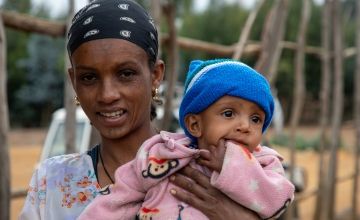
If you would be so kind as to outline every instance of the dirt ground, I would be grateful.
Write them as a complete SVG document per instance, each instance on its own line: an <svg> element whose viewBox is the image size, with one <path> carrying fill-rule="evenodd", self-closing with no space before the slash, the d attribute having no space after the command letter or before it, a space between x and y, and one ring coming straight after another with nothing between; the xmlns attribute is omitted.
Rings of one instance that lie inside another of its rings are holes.
<svg viewBox="0 0 360 220"><path fill-rule="evenodd" d="M9 137L11 168L11 174L12 190L26 188L30 179L35 166L40 156L41 151L41 147L44 141L46 130L27 129L29 130L11 130ZM345 146L338 154L339 163L338 164L338 177L343 177L351 174L354 170L354 157L352 151L352 146L354 146L354 132L351 126L345 126L342 130L342 140ZM307 176L307 180L306 191L311 190L316 188L318 180L317 176L318 170L318 154L312 151L302 151L297 152L296 161L297 165L305 169ZM336 196L336 214L344 211L351 207L352 194L352 189L353 185L351 179L338 184ZM305 200L299 202L300 220L306 220L312 219L315 207L315 197L313 196ZM16 220L24 202L24 197L17 199L13 199L11 203L11 219ZM317 129L312 127L304 127L299 132L300 135L311 138L318 134ZM274 147L285 157L285 161L289 161L289 149L281 147ZM358 193L357 198L360 199L360 193ZM358 213L360 213L360 204L358 208Z"/></svg>

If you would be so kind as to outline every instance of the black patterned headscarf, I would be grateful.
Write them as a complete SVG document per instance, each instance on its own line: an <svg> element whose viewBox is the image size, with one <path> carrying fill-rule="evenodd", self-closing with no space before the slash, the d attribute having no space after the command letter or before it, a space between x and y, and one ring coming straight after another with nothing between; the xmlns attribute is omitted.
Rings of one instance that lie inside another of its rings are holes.
<svg viewBox="0 0 360 220"><path fill-rule="evenodd" d="M88 41L107 38L113 38L126 40L137 45L146 51L151 61L155 62L157 58L158 48L158 36L156 28L152 19L142 6L131 0L95 0L90 3L77 12L73 19L71 27L68 34L68 40L67 49L70 56L82 44Z"/></svg>

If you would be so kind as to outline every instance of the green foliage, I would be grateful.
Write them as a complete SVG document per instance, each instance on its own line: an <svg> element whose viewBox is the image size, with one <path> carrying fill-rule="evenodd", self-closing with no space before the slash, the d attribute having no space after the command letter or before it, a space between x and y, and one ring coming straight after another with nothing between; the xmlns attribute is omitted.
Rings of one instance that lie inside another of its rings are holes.
<svg viewBox="0 0 360 220"><path fill-rule="evenodd" d="M189 15L183 19L183 25L179 32L183 36L199 39L206 41L228 45L230 45L237 41L239 36L242 25L245 21L248 13L243 9L236 4L229 5L223 4L218 6L214 5L210 5L210 8L202 13Z"/></svg>
<svg viewBox="0 0 360 220"><path fill-rule="evenodd" d="M8 84L7 88L9 108L11 111L15 105L17 101L15 95L16 91L25 83L26 77L26 70L22 67L18 65L18 60L27 57L26 49L25 49L28 41L29 35L26 33L15 31L10 29L6 29L7 47L7 62Z"/></svg>
<svg viewBox="0 0 360 220"><path fill-rule="evenodd" d="M308 26L307 35L307 45L316 46L321 46L321 32L322 26L321 28L322 16L322 10L323 8L320 4L320 6L313 3L311 7L311 14Z"/></svg>
<svg viewBox="0 0 360 220"><path fill-rule="evenodd" d="M319 140L318 138L310 139L306 139L301 136L296 136L295 141L295 146L296 150L308 150L310 149L315 150L319 148ZM283 135L285 134L281 135L275 136L271 138L270 143L271 145L275 145L284 147L288 147L290 144L290 139L288 135Z"/></svg>
<svg viewBox="0 0 360 220"><path fill-rule="evenodd" d="M295 138L295 146L296 150L313 150L318 151L320 147L320 137L321 136L317 135L316 136L311 138L305 137L301 135L297 135ZM279 135L276 135L270 138L270 145L274 145L282 147L289 147L290 145L290 138L288 134L283 134ZM330 142L327 138L325 141L325 147L327 150L329 145L330 147ZM341 139L340 142L340 146L338 147L342 148L345 147L344 143Z"/></svg>
<svg viewBox="0 0 360 220"><path fill-rule="evenodd" d="M23 123L34 126L44 125L49 119L43 116L47 115L50 116L50 113L61 106L63 100L64 62L63 58L65 53L64 48L65 43L63 39L56 39L47 36L32 34L27 47L29 57L19 60L18 63L22 68L26 69L26 81L16 93L16 98L20 101L22 105L29 106L21 109L24 106L17 106L20 112L28 111L28 108L37 109L36 113L25 115L27 114L19 115L18 114L14 115L15 118ZM63 65L58 65L60 60Z"/></svg>
<svg viewBox="0 0 360 220"><path fill-rule="evenodd" d="M261 38L263 30L264 25L268 17L268 14L274 2L274 0L266 0L263 5L259 11L251 32L250 35L250 39L253 40L257 41L261 41Z"/></svg>
<svg viewBox="0 0 360 220"><path fill-rule="evenodd" d="M344 48L350 47L354 47L356 43L356 21L355 23L356 17L356 0L348 0L343 2L342 7L342 14L343 18L342 22L343 26Z"/></svg>
<svg viewBox="0 0 360 220"><path fill-rule="evenodd" d="M40 126L49 121L50 112L62 105L64 69L64 39L54 39L49 37L31 34L7 28L6 30L7 44L7 61L8 83L7 90L11 126ZM5 0L3 6L5 9L30 14L32 13L31 0L14 1L16 0ZM49 16L44 8L40 8L36 13L36 17L48 18Z"/></svg>
<svg viewBox="0 0 360 220"><path fill-rule="evenodd" d="M4 0L3 4L3 8L7 10L12 10L23 13L30 13L31 7L31 0L20 0L22 1L16 0Z"/></svg>
<svg viewBox="0 0 360 220"><path fill-rule="evenodd" d="M226 45L231 45L237 43L242 26L245 22L248 15L248 12L242 8L237 4L225 4L221 1L215 0L210 3L208 10L198 13L189 10L187 16L183 17L182 21L182 25L179 31L179 35L204 41ZM201 59L220 58L217 56L211 55L195 51L181 51L181 56L182 58L180 67L180 80L184 81L184 76L187 70L190 60L197 59Z"/></svg>
<svg viewBox="0 0 360 220"><path fill-rule="evenodd" d="M7 44L8 98L12 125L27 126L41 125L46 118L48 112L62 104L63 88L64 39L55 39L33 35L6 28ZM176 5L178 36L182 36L225 45L232 45L237 42L242 29L249 14L249 10L243 8L237 3L226 3L221 0L211 0L207 8L203 11L199 11L193 8L195 1L189 0L180 1L169 0ZM278 74L275 84L287 119L291 110L294 83L294 50L284 49L278 67ZM306 54L305 63L306 85L307 97L319 102L319 95L321 76L321 61L319 56ZM342 4L344 48L354 47L356 38L355 8L357 0L343 0ZM307 33L307 45L314 46L321 46L321 23L323 6L312 3L311 15ZM297 37L303 1L289 1L289 10L285 33L285 40L295 42ZM353 82L355 66L355 60L353 56L344 60L344 70L345 112L352 112L353 107ZM2 8L30 14L36 12L36 17L49 18L47 10L41 7L35 12L31 5L31 0L4 0ZM248 40L259 41L270 10L276 0L266 0L258 14ZM217 56L197 51L180 50L179 80L183 82L190 60L216 58ZM243 61L253 66L258 58L258 54L242 57ZM161 26L161 32L167 32L167 26L163 15ZM141 0L140 2L145 8L150 9L150 1ZM301 146L309 146L313 144L304 139L299 141ZM347 113L343 118L348 119L352 116ZM165 48L163 48L164 59L167 55ZM56 20L65 20L62 16ZM28 99L29 92L32 99ZM40 78L45 82L39 82Z"/></svg>

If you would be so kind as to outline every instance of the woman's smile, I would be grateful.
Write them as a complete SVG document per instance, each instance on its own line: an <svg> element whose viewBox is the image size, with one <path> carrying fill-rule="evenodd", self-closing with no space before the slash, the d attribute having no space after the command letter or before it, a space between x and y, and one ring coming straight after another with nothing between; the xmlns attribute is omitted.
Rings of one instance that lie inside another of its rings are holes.
<svg viewBox="0 0 360 220"><path fill-rule="evenodd" d="M120 110L109 112L97 112L98 119L100 123L107 127L117 127L122 125L126 121L128 113L126 110L122 109Z"/></svg>

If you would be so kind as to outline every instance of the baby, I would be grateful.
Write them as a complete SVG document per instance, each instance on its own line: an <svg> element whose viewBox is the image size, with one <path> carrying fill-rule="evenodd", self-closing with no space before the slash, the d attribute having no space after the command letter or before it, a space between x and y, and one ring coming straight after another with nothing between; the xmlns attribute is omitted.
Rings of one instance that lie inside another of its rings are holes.
<svg viewBox="0 0 360 220"><path fill-rule="evenodd" d="M263 134L271 122L274 109L274 103L269 84L263 76L250 67L238 61L217 59L205 61L198 60L191 62L186 81L184 97L180 106L180 124L186 134L176 134L163 131L146 141L140 148L135 159L117 169L115 175L115 184L102 191L100 195L87 207L79 219L133 219L136 215L136 219L208 219L200 211L177 200L170 193L171 189L179 189L169 181L168 177L183 167L189 164L210 177L211 184L232 199L243 206L254 211L263 219L275 218L281 215L294 198L294 185L285 178L284 171L281 162L282 158L275 150L260 145Z"/></svg>

